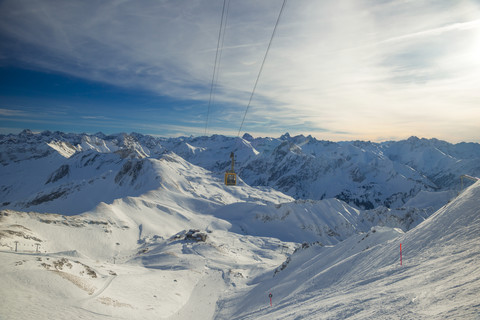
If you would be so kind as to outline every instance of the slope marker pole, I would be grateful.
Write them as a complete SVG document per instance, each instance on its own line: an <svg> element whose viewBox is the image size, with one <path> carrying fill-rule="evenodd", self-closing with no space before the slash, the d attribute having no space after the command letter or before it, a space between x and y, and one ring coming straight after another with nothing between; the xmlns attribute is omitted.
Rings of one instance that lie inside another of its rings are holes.
<svg viewBox="0 0 480 320"><path fill-rule="evenodd" d="M400 242L400 264L402 267L402 245Z"/></svg>

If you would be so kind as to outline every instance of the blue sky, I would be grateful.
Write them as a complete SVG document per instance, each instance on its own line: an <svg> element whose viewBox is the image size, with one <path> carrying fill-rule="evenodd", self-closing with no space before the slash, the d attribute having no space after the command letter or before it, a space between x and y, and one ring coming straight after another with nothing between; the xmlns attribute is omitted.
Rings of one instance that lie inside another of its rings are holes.
<svg viewBox="0 0 480 320"><path fill-rule="evenodd" d="M335 140L399 140L413 135L450 141L480 141L480 0L394 0L356 0L346 1L289 0L286 5L241 133L248 132L255 136L279 136L284 133L312 135L320 139ZM96 133L137 132L162 136L205 135L210 92L223 0L106 0L102 1L4 0L0 2L0 133L15 133L24 129ZM236 135L283 0L230 0L214 100L210 107L207 134Z"/></svg>

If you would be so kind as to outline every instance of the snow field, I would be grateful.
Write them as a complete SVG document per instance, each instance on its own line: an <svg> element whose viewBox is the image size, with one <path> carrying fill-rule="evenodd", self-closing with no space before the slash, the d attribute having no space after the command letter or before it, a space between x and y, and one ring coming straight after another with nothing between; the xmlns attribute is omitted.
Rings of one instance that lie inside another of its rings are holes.
<svg viewBox="0 0 480 320"><path fill-rule="evenodd" d="M29 289L16 287L17 292L32 291L39 297L37 305L52 306L61 304L65 314L73 313L72 309L81 308L79 315L93 313L92 319L106 315L121 319L131 319L139 316L143 319L153 319L175 317L180 318L202 314L202 318L212 318L220 295L227 289L237 286L242 287L250 278L264 273L265 269L273 268L286 258L288 245L276 239L243 236L214 228L229 226L226 222L211 223L215 218L207 216L197 220L179 216L171 209L162 215L157 206L144 199L128 198L110 205L103 204L99 208L99 212L70 217L47 214L24 213L9 211L2 214L2 228L22 225L41 243L40 250L48 253L13 253L12 241L24 241L20 238L2 239L2 245L10 250L9 255L26 257L32 272L25 272L14 264L8 264L2 277L17 273L28 279L38 272L47 276L40 277L39 285ZM193 243L176 238L172 231L169 238L157 235L192 224L211 228L207 243ZM80 261L98 274L98 279L83 278L75 267L67 269L68 274L53 267L45 268L39 260L68 259L68 263L76 265L74 261ZM6 315L13 318L22 313L21 305L28 297L12 298L11 304L16 305ZM57 286L72 286L69 292L58 298ZM25 319L34 318L35 313L24 313ZM41 316L49 317L50 312L39 312ZM193 215L185 209L184 215ZM19 278L13 278L11 285ZM49 284L42 286L43 280Z"/></svg>

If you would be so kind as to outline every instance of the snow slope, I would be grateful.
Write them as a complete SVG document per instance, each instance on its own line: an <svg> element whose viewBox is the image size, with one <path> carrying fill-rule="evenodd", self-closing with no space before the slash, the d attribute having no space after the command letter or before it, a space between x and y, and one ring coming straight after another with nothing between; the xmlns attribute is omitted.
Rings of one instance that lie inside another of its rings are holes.
<svg viewBox="0 0 480 320"><path fill-rule="evenodd" d="M140 197L130 197L118 200L111 204L102 204L90 213L72 216L4 211L0 217L0 271L1 289L0 315L2 319L34 319L69 318L102 319L106 317L121 319L186 319L194 315L204 319L212 318L219 296L226 290L240 286L251 277L255 277L281 263L288 252L292 252L294 245L270 238L242 236L228 231L229 223L211 216L195 213L187 208L210 207L209 202L171 194L175 201L161 195L150 193ZM185 229L198 228L208 237L206 242L185 241ZM27 309L25 305L35 304Z"/></svg>
<svg viewBox="0 0 480 320"><path fill-rule="evenodd" d="M229 221L232 225L231 231L247 235L267 236L277 238L283 241L328 244L335 244L355 234L368 231L373 226L383 226L396 227L406 231L424 221L430 214L429 210L412 208L390 209L383 207L370 210L359 210L338 199L327 199L319 201L305 200L298 200L281 204L261 203L263 204L239 202L220 207L211 214L217 217Z"/></svg>
<svg viewBox="0 0 480 320"><path fill-rule="evenodd" d="M471 187L420 225L406 233L386 228L374 228L368 233L354 236L334 246L329 247L313 246L294 253L285 268L260 283L235 294L222 302L217 314L218 319L413 319L477 319L480 315L480 266L480 181ZM403 266L399 262L399 244L403 245ZM273 293L274 306L269 308L268 297L269 292Z"/></svg>
<svg viewBox="0 0 480 320"><path fill-rule="evenodd" d="M89 213L73 216L5 211L0 215L0 274L1 316L6 319L68 318L88 319L188 319L195 317L202 319L350 319L393 318L438 319L451 318L474 319L479 313L480 303L477 292L480 287L479 259L479 211L480 181L418 226L407 232L387 227L371 227L368 232L356 233L333 245L323 246L318 244L302 247L297 243L270 237L269 233L302 235L299 231L288 234L297 219L301 217L299 208L311 210L311 214L322 207L330 212L323 219L335 212L334 207L349 206L337 200L315 203L290 202L268 208L268 204L243 202L246 207L231 211L231 216L205 199L189 197L189 193L162 191L117 200L110 204L103 204ZM271 210L290 210L292 219L276 226L277 231L261 219L254 224L247 215L243 223L237 212L253 208L271 216ZM207 235L207 242L184 240L187 229L196 227ZM246 235L236 232L239 224L253 227L256 234ZM398 245L403 244L403 266L399 266ZM269 307L267 294L273 293L273 307ZM186 187L185 181L179 180L178 191ZM348 211L353 217L360 212L350 207ZM201 207L210 213L197 212Z"/></svg>

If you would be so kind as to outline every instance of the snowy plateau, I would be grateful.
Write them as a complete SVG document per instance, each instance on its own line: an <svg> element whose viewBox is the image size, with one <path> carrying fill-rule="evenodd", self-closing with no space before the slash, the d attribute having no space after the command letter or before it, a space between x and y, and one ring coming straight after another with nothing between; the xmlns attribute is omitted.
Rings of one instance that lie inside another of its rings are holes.
<svg viewBox="0 0 480 320"><path fill-rule="evenodd" d="M284 135L279 138L254 138L246 133L241 139L224 136L161 138L138 134L95 135L54 132L35 133L26 130L19 134L0 135L0 319L420 319L480 319L480 180L480 145L476 143L452 144L444 141L412 137L406 140L377 143L365 141L335 142L317 140L313 137ZM235 153L236 186L224 186L223 176L230 167L230 152Z"/></svg>

